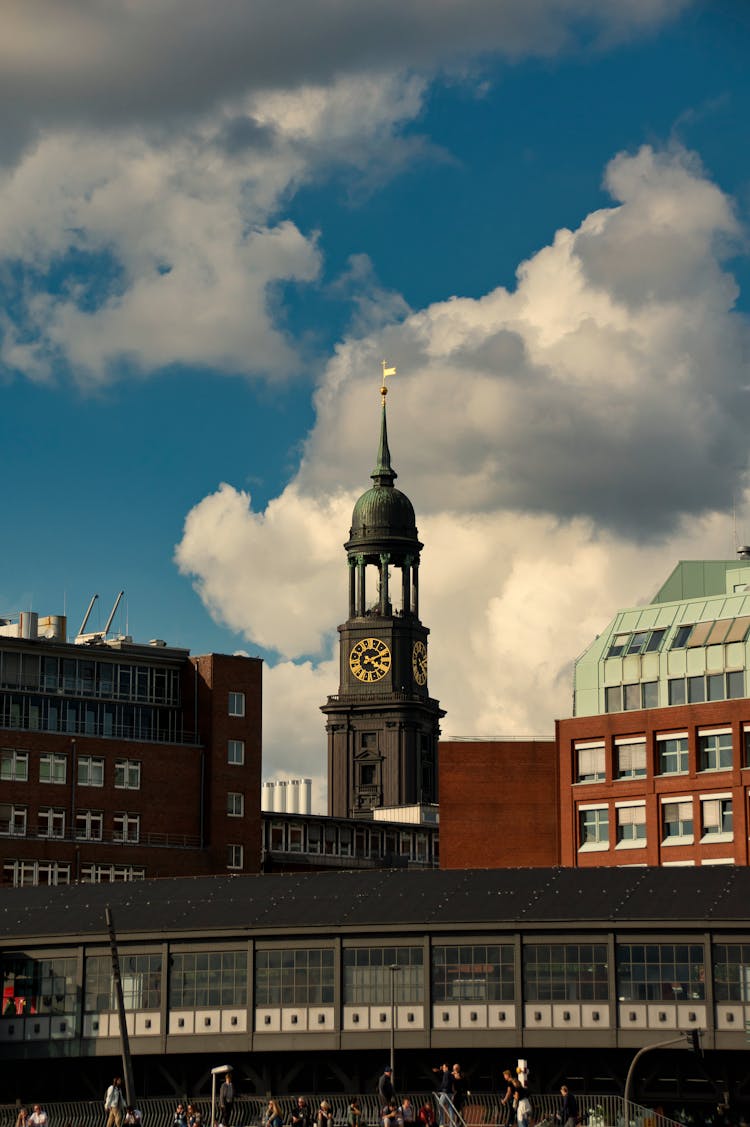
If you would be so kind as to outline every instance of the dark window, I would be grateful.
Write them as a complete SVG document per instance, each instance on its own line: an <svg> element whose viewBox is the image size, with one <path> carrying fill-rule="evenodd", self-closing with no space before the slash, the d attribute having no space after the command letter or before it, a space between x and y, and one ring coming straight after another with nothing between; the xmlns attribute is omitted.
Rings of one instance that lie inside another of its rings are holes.
<svg viewBox="0 0 750 1127"><path fill-rule="evenodd" d="M622 687L619 686L605 688L605 712L610 713L622 711Z"/></svg>
<svg viewBox="0 0 750 1127"><path fill-rule="evenodd" d="M617 988L619 1001L681 1001L700 1000L705 998L705 956L703 945L673 944L623 944L617 946Z"/></svg>
<svg viewBox="0 0 750 1127"><path fill-rule="evenodd" d="M640 684L624 685L624 710L636 710L641 708L641 688Z"/></svg>
<svg viewBox="0 0 750 1127"><path fill-rule="evenodd" d="M392 989L395 1004L421 1004L424 1000L424 978L423 951L421 947L359 947L345 949L343 953L343 1004L381 1005L390 1003Z"/></svg>
<svg viewBox="0 0 750 1127"><path fill-rule="evenodd" d="M255 964L256 1005L260 1007L269 1006L301 1006L329 1004L334 1000L333 949L281 949L266 951L256 951Z"/></svg>
<svg viewBox="0 0 750 1127"><path fill-rule="evenodd" d="M686 686L684 678L675 678L668 681L668 701L669 705L682 705L686 703Z"/></svg>
<svg viewBox="0 0 750 1127"><path fill-rule="evenodd" d="M511 944L499 945L435 945L432 952L432 979L433 1003L476 1001L482 1003L514 1000L514 950Z"/></svg>
<svg viewBox="0 0 750 1127"><path fill-rule="evenodd" d="M744 697L745 693L744 671L742 670L728 672L726 675L726 695L727 699L736 699Z"/></svg>
<svg viewBox="0 0 750 1127"><path fill-rule="evenodd" d="M705 701L705 682L703 676L692 676L687 678L688 698L688 703L699 703Z"/></svg>
<svg viewBox="0 0 750 1127"><path fill-rule="evenodd" d="M529 1002L556 1001L605 1001L608 997L607 945L603 944L540 944L530 943L523 948L523 964L524 997Z"/></svg>
<svg viewBox="0 0 750 1127"><path fill-rule="evenodd" d="M642 704L643 708L654 708L658 707L658 682L646 682L642 684Z"/></svg>
<svg viewBox="0 0 750 1127"><path fill-rule="evenodd" d="M656 652L660 647L666 634L666 628L653 630L644 651L645 652Z"/></svg>
<svg viewBox="0 0 750 1127"><path fill-rule="evenodd" d="M693 628L693 624L680 626L678 627L672 641L671 647L672 649L683 648L685 647L690 634Z"/></svg>

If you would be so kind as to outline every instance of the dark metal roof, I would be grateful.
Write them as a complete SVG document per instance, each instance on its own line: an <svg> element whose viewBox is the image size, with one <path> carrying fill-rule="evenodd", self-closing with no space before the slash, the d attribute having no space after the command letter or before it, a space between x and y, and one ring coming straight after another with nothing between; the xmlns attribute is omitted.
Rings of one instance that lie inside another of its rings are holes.
<svg viewBox="0 0 750 1127"><path fill-rule="evenodd" d="M97 941L105 937L104 906L111 907L119 937L137 937L188 933L195 936L218 933L293 933L329 935L360 930L467 929L474 926L571 928L610 925L632 928L750 925L750 868L709 866L696 868L528 869L429 871L320 872L271 875L180 878L120 884L5 889L0 891L0 938L25 941L84 936Z"/></svg>

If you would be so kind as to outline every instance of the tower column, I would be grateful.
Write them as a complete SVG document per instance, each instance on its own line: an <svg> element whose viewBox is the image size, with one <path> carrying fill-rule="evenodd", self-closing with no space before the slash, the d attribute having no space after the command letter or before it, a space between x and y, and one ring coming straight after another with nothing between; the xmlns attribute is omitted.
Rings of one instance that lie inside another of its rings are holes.
<svg viewBox="0 0 750 1127"><path fill-rule="evenodd" d="M365 560L363 555L357 555L356 560L358 579L359 596L357 612L359 616L364 616L365 612L366 593L365 572Z"/></svg>
<svg viewBox="0 0 750 1127"><path fill-rule="evenodd" d="M405 616L411 614L411 601L410 597L411 577L411 566L412 558L406 555L402 569L402 612Z"/></svg>
<svg viewBox="0 0 750 1127"><path fill-rule="evenodd" d="M380 614L386 617L390 612L389 583L389 573L390 553L380 553Z"/></svg>
<svg viewBox="0 0 750 1127"><path fill-rule="evenodd" d="M417 558L414 562L412 569L412 576L413 596L412 609L414 614L418 619L419 615L419 559Z"/></svg>
<svg viewBox="0 0 750 1127"><path fill-rule="evenodd" d="M355 616L356 606L356 560L352 557L348 557L349 573L349 612L348 617L351 618Z"/></svg>

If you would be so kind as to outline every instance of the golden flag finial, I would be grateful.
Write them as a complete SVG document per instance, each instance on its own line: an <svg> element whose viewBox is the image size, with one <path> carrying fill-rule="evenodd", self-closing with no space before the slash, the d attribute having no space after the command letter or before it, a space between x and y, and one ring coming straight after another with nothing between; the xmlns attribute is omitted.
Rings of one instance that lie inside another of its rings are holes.
<svg viewBox="0 0 750 1127"><path fill-rule="evenodd" d="M383 404L384 406L387 393L386 378L396 374L396 366L388 367L387 363L384 359L382 362L382 382L380 390Z"/></svg>

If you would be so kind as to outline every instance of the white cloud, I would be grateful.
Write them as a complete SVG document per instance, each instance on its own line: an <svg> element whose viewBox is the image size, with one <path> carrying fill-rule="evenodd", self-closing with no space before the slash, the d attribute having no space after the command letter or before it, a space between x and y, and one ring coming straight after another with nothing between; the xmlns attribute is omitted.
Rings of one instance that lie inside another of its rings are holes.
<svg viewBox="0 0 750 1127"><path fill-rule="evenodd" d="M317 708L337 686L330 631L344 615L347 579L344 550L353 497L367 486L378 439L377 373L382 355L399 362L390 397L389 436L398 482L414 502L425 547L421 577L421 617L432 630L430 686L448 712L443 729L450 735L549 734L555 717L570 714L571 663L619 608L649 597L680 558L731 555L727 487L744 455L742 365L748 323L733 309L734 285L721 260L737 230L730 203L687 153L645 150L617 157L607 172L617 205L588 217L577 231L565 231L520 267L516 291L497 290L478 300L454 299L412 314L402 323L341 344L316 395L317 418L298 476L261 514L227 486L191 511L177 556L183 571L193 574L212 613L287 656L323 654L326 685L318 667L285 668L304 738L325 739ZM287 736L266 739L267 765L293 771ZM659 254L648 254L650 231L659 244Z"/></svg>

